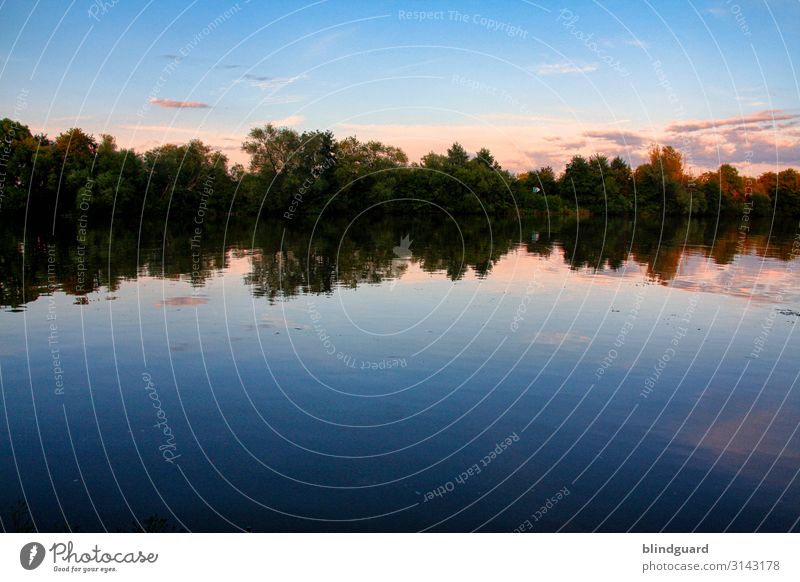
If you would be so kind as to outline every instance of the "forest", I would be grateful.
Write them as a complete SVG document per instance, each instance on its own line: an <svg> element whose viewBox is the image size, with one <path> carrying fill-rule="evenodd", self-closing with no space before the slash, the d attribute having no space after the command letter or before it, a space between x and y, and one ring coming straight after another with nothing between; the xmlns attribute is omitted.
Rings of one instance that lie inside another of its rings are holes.
<svg viewBox="0 0 800 582"><path fill-rule="evenodd" d="M324 212L347 214L382 205L390 213L389 201L407 199L421 212L444 211L451 214L567 213L586 212L597 215L730 215L748 213L788 217L800 214L800 174L791 168L754 177L740 175L736 167L725 163L716 170L694 175L687 172L683 154L670 145L652 144L647 161L634 169L621 157L574 155L560 173L548 166L517 174L504 170L487 147L472 154L456 142L444 154L431 152L412 163L402 149L376 141L360 141L354 136L338 139L329 131L303 131L269 125L252 129L240 148L249 155L249 165L231 164L225 155L199 140L162 145L142 153L119 147L112 135L93 136L75 127L53 138L32 132L25 124L4 117L0 122L0 216L20 216L27 212L28 220L81 220L94 215L134 224L146 217L201 223L209 216L273 216L287 219Z"/></svg>

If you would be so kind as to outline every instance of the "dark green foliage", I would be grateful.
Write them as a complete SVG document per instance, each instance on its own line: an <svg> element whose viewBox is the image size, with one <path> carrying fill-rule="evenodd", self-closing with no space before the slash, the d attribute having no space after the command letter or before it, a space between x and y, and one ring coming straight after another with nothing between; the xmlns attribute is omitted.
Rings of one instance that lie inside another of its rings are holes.
<svg viewBox="0 0 800 582"><path fill-rule="evenodd" d="M596 155L588 159L575 155L567 165L559 183L559 190L564 198L571 201L572 205L599 214L620 214L633 210L633 181L630 167L619 156L610 162L605 156Z"/></svg>
<svg viewBox="0 0 800 582"><path fill-rule="evenodd" d="M634 169L622 158L573 156L559 177L551 166L515 175L502 168L488 148L481 148L473 155L456 142L443 154L431 152L412 164L401 149L375 141L362 142L353 136L338 140L328 131L299 131L270 124L251 130L241 149L250 155L249 167L229 166L227 157L197 139L181 145L167 144L139 154L132 150L120 150L111 135L101 135L98 140L75 127L50 140L45 135L32 135L28 127L7 118L0 122L1 212L12 215L29 211L30 218L81 217L89 216L133 222L143 216L166 218L193 228L210 217L239 216L280 216L287 219L324 212L350 215L405 198L405 207L428 213L475 214L521 213L618 215L635 212L648 216L702 214L721 215L742 213L792 215L800 214L800 175L793 168L753 178L742 176L729 163L695 178L685 171L682 154L671 146L653 145L647 162Z"/></svg>
<svg viewBox="0 0 800 582"><path fill-rule="evenodd" d="M234 187L233 179L228 171L226 157L198 140L193 140L187 144L178 146L169 144L156 148L145 153L143 163L146 179L146 200L138 200L137 212L141 211L142 203L149 212L165 213L168 209L171 218L179 222L202 222L208 213L224 213L228 208Z"/></svg>

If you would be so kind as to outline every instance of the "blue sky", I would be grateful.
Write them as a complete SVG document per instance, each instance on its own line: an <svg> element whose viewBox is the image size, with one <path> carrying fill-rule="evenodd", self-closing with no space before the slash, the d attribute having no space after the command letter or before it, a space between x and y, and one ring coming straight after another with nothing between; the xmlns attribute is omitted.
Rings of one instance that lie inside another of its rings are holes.
<svg viewBox="0 0 800 582"><path fill-rule="evenodd" d="M800 54L800 3L793 1L603 2L345 2L248 2L14 1L0 3L0 115L18 118L36 130L53 135L73 125L118 136L120 145L142 148L199 137L239 161L246 160L237 147L250 128L270 121L303 129L331 129L338 137L351 134L401 145L412 158L460 140L470 151L486 146L515 171L550 164L559 168L572 153L621 155L637 163L653 140L684 148L691 166L699 170L729 161L753 172L800 164L800 88L795 61Z"/></svg>

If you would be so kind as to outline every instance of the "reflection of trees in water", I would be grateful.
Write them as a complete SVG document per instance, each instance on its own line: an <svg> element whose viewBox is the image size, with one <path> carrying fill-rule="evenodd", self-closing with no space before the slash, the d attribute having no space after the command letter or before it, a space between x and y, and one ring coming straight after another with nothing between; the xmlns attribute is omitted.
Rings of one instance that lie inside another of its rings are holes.
<svg viewBox="0 0 800 582"><path fill-rule="evenodd" d="M737 255L752 254L786 261L792 258L793 237L798 229L796 224L774 224L771 239L769 219L743 223L750 229L743 233L740 222L730 221L719 223L712 219L669 219L662 222L610 218L607 222L600 217L587 220L569 220L560 224L557 232L547 240L542 239L527 246L530 252L541 253L541 246L553 243L563 246L565 261L574 269L620 269L628 259L645 266L649 277L665 284L676 276L682 258L691 255L709 257L718 265L729 265Z"/></svg>
<svg viewBox="0 0 800 582"><path fill-rule="evenodd" d="M347 226L347 222L318 224L312 237L309 224L285 230L282 248L271 239L273 234L256 235L256 244L261 250L253 255L253 271L244 278L256 296L265 296L271 299L303 293L329 293L336 286L356 287L361 284L375 284L396 278L412 262L425 272L443 272L452 280L460 280L470 269L480 277L487 276L494 264L518 242L519 225L513 220L492 221L490 230L486 222L469 217L456 224L450 221L444 223L429 217L418 219L385 216L378 220L365 218ZM399 261L394 249L405 236L411 240L408 259ZM269 231L271 226L283 227L266 223L259 230Z"/></svg>
<svg viewBox="0 0 800 582"><path fill-rule="evenodd" d="M143 276L163 277L170 279L191 278L195 267L192 256L189 234L178 231L163 231L157 227L142 227L141 243L136 229L127 230L116 228L112 232L106 227L88 228L85 240L78 241L77 227L62 228L52 237L45 227L40 232L29 228L27 239L22 245L22 228L15 225L4 225L0 232L0 306L17 307L49 292L51 283L55 282L56 290L81 298L102 288L115 292L121 282ZM194 282L202 285L210 274L224 266L227 254L222 252L222 237L217 232L205 242Z"/></svg>
<svg viewBox="0 0 800 582"><path fill-rule="evenodd" d="M190 232L178 228L144 227L140 238L138 230L115 229L109 242L109 229L90 227L85 244L78 245L76 227L64 228L54 236L29 228L24 247L21 243L22 227L11 224L0 229L0 306L15 308L50 292L50 284L79 300L101 288L114 291L122 281L147 276L186 280L201 286L233 259L249 257L252 269L244 276L254 295L272 300L302 293L329 293L337 286L355 287L395 279L412 265L425 272L442 273L456 281L470 271L479 277L489 277L496 261L521 244L528 253L548 257L558 248L571 269L620 269L628 259L646 267L649 277L664 283L675 277L682 257L693 255L709 257L717 264L729 264L739 254L751 254L789 261L798 225L775 223L770 239L770 220L750 220L744 233L739 221L719 223L712 219L670 219L663 222L622 219L526 218L520 223L514 218L459 217L456 222L438 217L387 216L377 217L367 214L348 226L346 220L320 220L312 234L313 223L262 220L254 233L252 224L219 226L205 224L200 239L199 254L193 257ZM411 241L406 256L399 260L394 250L405 236Z"/></svg>

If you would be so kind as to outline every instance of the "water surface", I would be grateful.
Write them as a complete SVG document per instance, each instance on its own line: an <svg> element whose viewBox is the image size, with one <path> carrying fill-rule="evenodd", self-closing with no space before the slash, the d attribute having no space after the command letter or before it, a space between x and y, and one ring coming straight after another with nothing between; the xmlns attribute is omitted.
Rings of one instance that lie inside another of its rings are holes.
<svg viewBox="0 0 800 582"><path fill-rule="evenodd" d="M95 223L80 243L74 225L40 229L7 224L0 236L0 372L3 406L0 427L0 515L5 529L75 530L186 529L194 531L596 531L797 531L800 512L800 466L797 321L800 314L797 223L755 222L674 219L663 222L597 219L388 216L367 213L354 219L206 224L197 232L185 224L111 230Z"/></svg>

